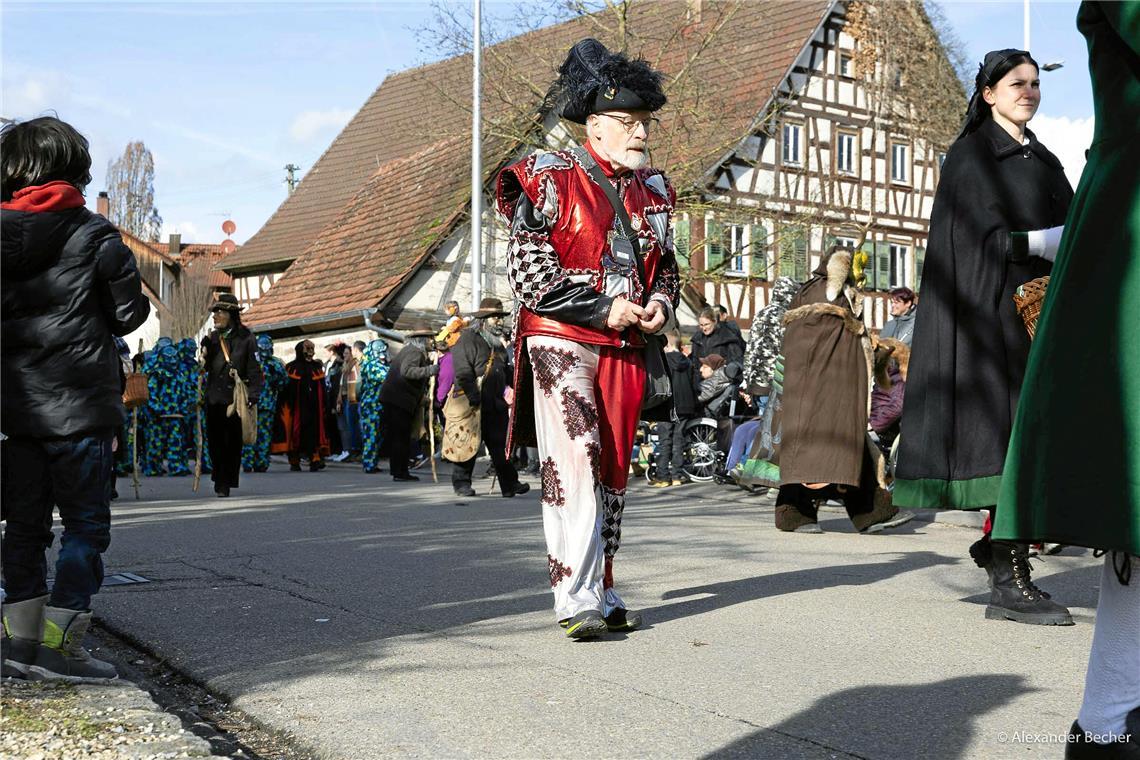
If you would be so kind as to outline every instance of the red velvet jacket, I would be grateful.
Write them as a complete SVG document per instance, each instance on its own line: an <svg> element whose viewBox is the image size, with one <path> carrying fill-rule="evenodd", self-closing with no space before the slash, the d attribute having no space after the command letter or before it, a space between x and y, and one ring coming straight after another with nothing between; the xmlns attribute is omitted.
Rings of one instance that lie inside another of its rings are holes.
<svg viewBox="0 0 1140 760"><path fill-rule="evenodd" d="M521 308L516 325L516 336L551 335L589 344L617 346L643 344L640 331L631 328L622 333L605 326L613 298L620 295L644 306L651 298L663 302L672 314L679 297L679 280L670 227L676 193L660 170L646 169L623 173L615 179L607 161L598 161L606 176L614 180L639 240L649 287L640 281L636 267L623 267L608 254L615 231L615 214L602 188L596 184L571 150L532 155L502 171L498 179L497 209L511 225L511 242L508 257L508 275Z"/></svg>

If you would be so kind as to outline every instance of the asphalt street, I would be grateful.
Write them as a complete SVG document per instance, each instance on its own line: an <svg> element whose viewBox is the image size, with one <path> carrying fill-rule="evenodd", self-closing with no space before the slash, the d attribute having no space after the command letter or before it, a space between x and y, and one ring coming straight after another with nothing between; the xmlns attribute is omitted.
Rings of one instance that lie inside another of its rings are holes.
<svg viewBox="0 0 1140 760"><path fill-rule="evenodd" d="M920 519L880 536L857 535L841 511L822 514L823 535L781 534L774 529L772 500L709 484L652 491L641 481L631 487L615 574L625 601L646 614L645 629L592 642L571 642L554 623L537 491L510 500L486 495L490 480L475 481L481 496L457 501L448 482L401 483L345 465L317 473L291 473L278 462L268 474L245 475L233 498L216 499L208 481L193 495L189 478L145 478L140 502L121 480L106 573L135 573L150 582L106 587L93 604L108 626L134 638L268 726L289 733L322 757L350 760L393 757L530 757L969 758L1060 758L1062 737L1078 711L1101 566L1089 551L1072 549L1035 563L1039 583L1073 611L1075 627L1039 627L983 620L987 578L965 555L977 532Z"/></svg>

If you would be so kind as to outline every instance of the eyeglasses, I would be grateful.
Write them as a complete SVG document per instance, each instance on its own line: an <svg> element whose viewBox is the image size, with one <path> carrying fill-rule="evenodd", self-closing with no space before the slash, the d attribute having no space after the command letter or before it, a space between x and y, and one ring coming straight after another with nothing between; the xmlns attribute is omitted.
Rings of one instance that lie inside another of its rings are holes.
<svg viewBox="0 0 1140 760"><path fill-rule="evenodd" d="M641 120L628 119L609 113L601 112L596 115L608 117L622 124L627 134L633 134L639 125L645 129L647 133L652 129L660 125L660 121L655 117L651 117Z"/></svg>

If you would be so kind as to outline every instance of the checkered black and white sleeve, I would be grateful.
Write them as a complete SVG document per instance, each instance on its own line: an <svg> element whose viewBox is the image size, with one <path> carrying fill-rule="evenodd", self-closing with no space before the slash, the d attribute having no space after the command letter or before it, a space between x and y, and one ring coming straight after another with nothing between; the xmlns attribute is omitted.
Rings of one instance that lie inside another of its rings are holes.
<svg viewBox="0 0 1140 760"><path fill-rule="evenodd" d="M511 235L507 257L508 277L515 295L524 307L539 315L571 324L585 325L600 329L605 326L613 299L597 291L590 282L572 280L562 265L551 243L549 218L523 194L519 199L512 222Z"/></svg>

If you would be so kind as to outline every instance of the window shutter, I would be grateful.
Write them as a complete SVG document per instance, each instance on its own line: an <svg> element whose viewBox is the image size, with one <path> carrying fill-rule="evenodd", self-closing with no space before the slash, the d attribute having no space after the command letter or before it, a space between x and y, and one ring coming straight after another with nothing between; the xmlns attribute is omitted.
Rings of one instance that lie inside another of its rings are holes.
<svg viewBox="0 0 1140 760"><path fill-rule="evenodd" d="M712 270L717 268L724 262L723 233L723 225L715 219L710 219L706 221L706 270Z"/></svg>
<svg viewBox="0 0 1140 760"><path fill-rule="evenodd" d="M679 219L675 222L674 229L674 250L678 265L686 269L690 267L690 221L687 219Z"/></svg>
<svg viewBox="0 0 1140 760"><path fill-rule="evenodd" d="M889 244L884 242L875 243L875 289L880 290L890 290L890 284L891 261Z"/></svg>
<svg viewBox="0 0 1140 760"><path fill-rule="evenodd" d="M768 279L767 263L768 237L766 228L758 223L750 226L750 242L749 249L751 260L750 272L752 276L764 279Z"/></svg>
<svg viewBox="0 0 1140 760"><path fill-rule="evenodd" d="M914 288L917 292L920 289L925 255L925 248L919 245L915 250L915 259L916 263Z"/></svg>
<svg viewBox="0 0 1140 760"><path fill-rule="evenodd" d="M794 236L795 274L796 279L801 282L806 281L808 274L808 247L806 234L803 229L797 229Z"/></svg>

